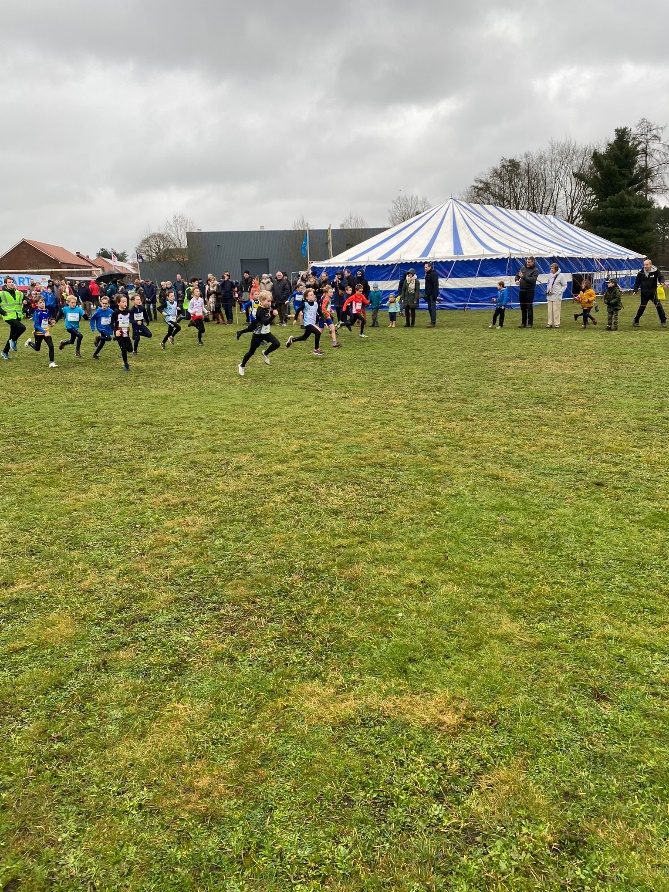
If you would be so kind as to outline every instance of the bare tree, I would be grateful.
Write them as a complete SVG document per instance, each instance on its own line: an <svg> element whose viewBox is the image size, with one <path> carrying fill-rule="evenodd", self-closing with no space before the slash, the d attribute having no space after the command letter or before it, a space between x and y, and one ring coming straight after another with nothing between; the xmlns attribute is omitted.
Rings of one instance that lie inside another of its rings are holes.
<svg viewBox="0 0 669 892"><path fill-rule="evenodd" d="M367 228L367 223L364 218L351 212L343 221L340 228L347 230L359 230Z"/></svg>
<svg viewBox="0 0 669 892"><path fill-rule="evenodd" d="M396 226L426 211L430 208L430 203L425 196L419 196L412 193L404 195L400 193L393 200L388 214L388 218L391 226Z"/></svg>
<svg viewBox="0 0 669 892"><path fill-rule="evenodd" d="M140 254L148 262L164 262L173 260L173 246L170 238L166 232L153 230L149 227L145 232L136 248L136 252Z"/></svg>
<svg viewBox="0 0 669 892"><path fill-rule="evenodd" d="M175 213L172 218L168 219L160 230L153 230L148 228L137 246L136 251L144 257L147 262L177 262L185 275L189 275L194 262L195 258L189 255L188 241L187 234L195 230L195 221L183 213Z"/></svg>
<svg viewBox="0 0 669 892"><path fill-rule="evenodd" d="M174 253L174 260L181 263L188 263L188 243L187 234L195 230L195 221L184 213L175 213L172 218L166 221L164 230L171 242Z"/></svg>
<svg viewBox="0 0 669 892"><path fill-rule="evenodd" d="M524 153L520 158L502 158L500 162L477 177L464 195L466 200L477 203L491 204L512 209L522 209L537 213L559 216L571 223L580 223L584 209L591 201L590 191L585 183L577 178L576 174L588 171L595 146L578 144L570 138L551 142L547 149Z"/></svg>
<svg viewBox="0 0 669 892"><path fill-rule="evenodd" d="M642 193L648 200L653 195L662 195L669 192L669 185L667 181L667 174L669 170L669 144L663 141L663 134L666 127L654 124L646 118L642 118L635 127L633 133L639 149L639 161L644 177L644 185Z"/></svg>
<svg viewBox="0 0 669 892"><path fill-rule="evenodd" d="M292 226L293 230L300 231L305 231L311 227L308 220L303 214L294 219Z"/></svg>

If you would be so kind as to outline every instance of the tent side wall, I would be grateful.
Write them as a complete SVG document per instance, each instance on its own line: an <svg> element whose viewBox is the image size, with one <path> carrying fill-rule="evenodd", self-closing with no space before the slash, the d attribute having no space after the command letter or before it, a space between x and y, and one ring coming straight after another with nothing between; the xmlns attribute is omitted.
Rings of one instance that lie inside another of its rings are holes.
<svg viewBox="0 0 669 892"><path fill-rule="evenodd" d="M502 280L510 291L513 301L518 302L518 288L514 282L515 275L524 264L526 257L469 259L450 261L434 261L434 267L439 276L440 290L439 309L489 309L497 290L497 283ZM536 260L541 275L535 294L535 303L546 303L546 284L552 262L558 262L562 272L568 276L588 274L593 280L595 291L604 291L606 279L613 274L623 289L631 288L638 270L643 266L640 258L544 257ZM350 264L351 271L363 270L370 284L377 282L385 297L384 306L390 293L397 292L399 283L411 267L415 270L421 281L421 291L424 286L424 267L422 263L401 262L396 264ZM319 275L323 271L327 272L331 279L340 267L327 264L314 263L314 267ZM568 288L563 299L571 299L571 293ZM426 307L425 301L421 299L421 307Z"/></svg>

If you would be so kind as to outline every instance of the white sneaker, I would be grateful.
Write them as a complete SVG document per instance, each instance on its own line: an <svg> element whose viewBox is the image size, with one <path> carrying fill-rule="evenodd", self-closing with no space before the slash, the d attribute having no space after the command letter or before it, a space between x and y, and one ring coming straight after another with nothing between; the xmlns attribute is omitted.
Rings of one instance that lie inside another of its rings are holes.
<svg viewBox="0 0 669 892"><path fill-rule="evenodd" d="M368 337L368 336L364 334L360 334L359 337L362 338L367 339Z"/></svg>
<svg viewBox="0 0 669 892"><path fill-rule="evenodd" d="M32 346L32 342L30 338L25 341L24 346L25 348L29 348Z"/></svg>
<svg viewBox="0 0 669 892"><path fill-rule="evenodd" d="M265 364L269 366L270 364L270 360L266 353L266 352L263 351L262 354Z"/></svg>
<svg viewBox="0 0 669 892"><path fill-rule="evenodd" d="M489 329L491 329L495 328L495 325L493 324L488 325Z"/></svg>
<svg viewBox="0 0 669 892"><path fill-rule="evenodd" d="M499 325L498 325L494 327L497 329L501 329L503 327Z"/></svg>
<svg viewBox="0 0 669 892"><path fill-rule="evenodd" d="M245 368L240 364L238 367L238 371L240 376L244 376L245 374Z"/></svg>
<svg viewBox="0 0 669 892"><path fill-rule="evenodd" d="M49 364L49 368L56 368L58 367L56 363L54 362L50 362Z"/></svg>

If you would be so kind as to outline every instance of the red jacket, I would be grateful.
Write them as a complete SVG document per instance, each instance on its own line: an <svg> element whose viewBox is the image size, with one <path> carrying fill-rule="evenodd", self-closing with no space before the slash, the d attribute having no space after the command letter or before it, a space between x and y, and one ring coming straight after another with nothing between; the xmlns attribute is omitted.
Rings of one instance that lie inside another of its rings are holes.
<svg viewBox="0 0 669 892"><path fill-rule="evenodd" d="M342 309L346 310L348 306L352 304L354 313L359 313L364 305L369 305L370 301L362 294L353 294L347 298L344 303Z"/></svg>

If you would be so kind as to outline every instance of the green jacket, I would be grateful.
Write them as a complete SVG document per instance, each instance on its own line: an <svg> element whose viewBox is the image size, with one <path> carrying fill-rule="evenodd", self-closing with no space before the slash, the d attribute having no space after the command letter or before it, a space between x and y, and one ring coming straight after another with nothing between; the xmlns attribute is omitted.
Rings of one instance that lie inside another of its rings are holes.
<svg viewBox="0 0 669 892"><path fill-rule="evenodd" d="M383 294L380 289L378 290L372 289L367 297L370 301L370 306L372 310L381 308L383 298Z"/></svg>
<svg viewBox="0 0 669 892"><path fill-rule="evenodd" d="M414 279L415 285L415 289L412 294L409 290L409 284L408 279L405 280L402 291L402 299L404 306L413 307L418 306L418 303L421 296L420 285L417 275Z"/></svg>
<svg viewBox="0 0 669 892"><path fill-rule="evenodd" d="M604 293L604 301L608 309L612 311L621 310L623 309L622 298L622 293L619 287L617 285L612 289L607 289Z"/></svg>
<svg viewBox="0 0 669 892"><path fill-rule="evenodd" d="M0 291L0 308L2 311L2 318L8 321L14 319L19 320L23 318L22 306L23 302L23 293L16 289L13 295L4 289Z"/></svg>

